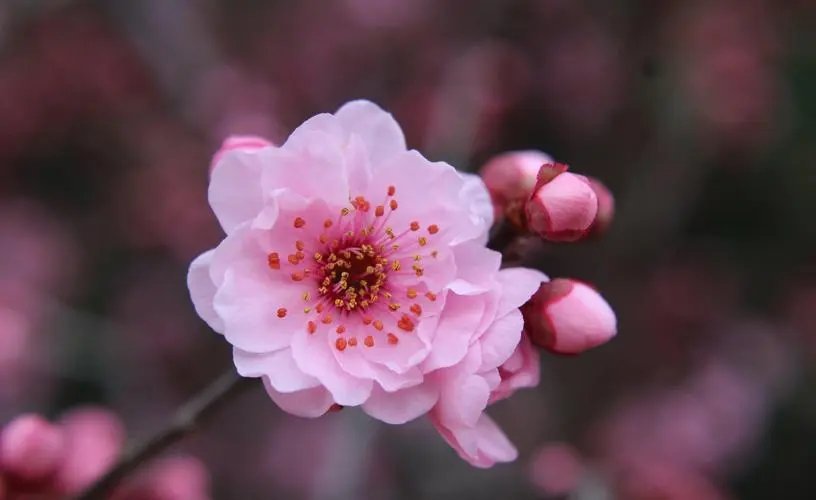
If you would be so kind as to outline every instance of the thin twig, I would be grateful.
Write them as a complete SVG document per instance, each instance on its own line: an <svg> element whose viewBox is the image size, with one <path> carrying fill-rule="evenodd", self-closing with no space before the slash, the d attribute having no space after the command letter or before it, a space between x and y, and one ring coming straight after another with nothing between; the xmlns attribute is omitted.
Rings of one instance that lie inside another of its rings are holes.
<svg viewBox="0 0 816 500"><path fill-rule="evenodd" d="M119 463L74 499L78 500L103 500L120 481L139 466L155 457L196 429L198 425L230 399L252 385L253 379L240 377L234 370L230 370L217 379L183 406L178 411L166 426L158 431L154 436L140 443L121 459Z"/></svg>

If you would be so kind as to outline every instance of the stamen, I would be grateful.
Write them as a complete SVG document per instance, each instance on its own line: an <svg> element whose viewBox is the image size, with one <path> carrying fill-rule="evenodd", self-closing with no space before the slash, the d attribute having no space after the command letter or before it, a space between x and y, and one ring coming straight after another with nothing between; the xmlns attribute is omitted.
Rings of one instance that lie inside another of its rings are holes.
<svg viewBox="0 0 816 500"><path fill-rule="evenodd" d="M374 345L374 340L373 336L369 336L366 336L364 340L364 343L366 347L373 347Z"/></svg>
<svg viewBox="0 0 816 500"><path fill-rule="evenodd" d="M434 293L429 291L424 295L431 301L436 301L437 297Z"/></svg>
<svg viewBox="0 0 816 500"><path fill-rule="evenodd" d="M296 217L294 221L294 227L297 228L302 228L306 223L304 219L300 217Z"/></svg>
<svg viewBox="0 0 816 500"><path fill-rule="evenodd" d="M388 343L393 345L397 344L399 340L397 336L392 333L388 333L387 335L387 339Z"/></svg>
<svg viewBox="0 0 816 500"><path fill-rule="evenodd" d="M333 224L333 222L332 220L327 218L324 222L322 226L326 229L330 228Z"/></svg>
<svg viewBox="0 0 816 500"><path fill-rule="evenodd" d="M411 231L417 231L420 229L420 225L418 221L413 221L410 223L410 227Z"/></svg>
<svg viewBox="0 0 816 500"><path fill-rule="evenodd" d="M395 210L398 208L398 204L397 201L392 199L391 201L390 199L389 205L391 209L391 210Z"/></svg>
<svg viewBox="0 0 816 500"><path fill-rule="evenodd" d="M384 215L384 206L380 205L378 205L375 209L375 215L376 217L380 217Z"/></svg>
<svg viewBox="0 0 816 500"><path fill-rule="evenodd" d="M433 235L434 234L438 233L439 229L439 227L435 224L433 224L427 227L428 232Z"/></svg>
<svg viewBox="0 0 816 500"><path fill-rule="evenodd" d="M412 288L408 288L406 292L407 297L411 299L412 299L416 298L417 294L416 290Z"/></svg>
<svg viewBox="0 0 816 500"><path fill-rule="evenodd" d="M418 242L420 246L425 246L427 243L427 238L423 236L418 238Z"/></svg>
<svg viewBox="0 0 816 500"><path fill-rule="evenodd" d="M413 313L417 316L420 316L422 312L422 309L420 305L415 303L411 305L410 310Z"/></svg>
<svg viewBox="0 0 816 500"><path fill-rule="evenodd" d="M330 314L326 314L321 320L322 323L327 324L331 324L332 320L332 318Z"/></svg>
<svg viewBox="0 0 816 500"><path fill-rule="evenodd" d="M296 272L295 272L291 274L291 279L294 281L302 281L304 278L303 274Z"/></svg>
<svg viewBox="0 0 816 500"><path fill-rule="evenodd" d="M309 334L314 334L317 330L317 324L313 321L309 321L307 324L307 330Z"/></svg>
<svg viewBox="0 0 816 500"><path fill-rule="evenodd" d="M348 346L353 347L357 346L357 341L356 337L352 337L348 339Z"/></svg>
<svg viewBox="0 0 816 500"><path fill-rule="evenodd" d="M407 315L403 314L399 321L397 322L397 326L401 329L405 331L409 332L413 331L415 326L412 319Z"/></svg>
<svg viewBox="0 0 816 500"><path fill-rule="evenodd" d="M280 308L278 309L277 310L277 317L282 318L284 318L285 317L287 313L287 309L285 308Z"/></svg>
<svg viewBox="0 0 816 500"><path fill-rule="evenodd" d="M271 269L278 270L280 269L280 258L278 253L277 252L273 252L269 254L268 255L268 264Z"/></svg>
<svg viewBox="0 0 816 500"><path fill-rule="evenodd" d="M299 240L298 239L295 243L295 246L296 248L299 252L304 250L305 246L304 242Z"/></svg>
<svg viewBox="0 0 816 500"><path fill-rule="evenodd" d="M382 331L384 327L382 321L378 319L373 322L373 326L379 331Z"/></svg>
<svg viewBox="0 0 816 500"><path fill-rule="evenodd" d="M302 295L303 300L305 301L309 301L311 296L309 291L304 291Z"/></svg>
<svg viewBox="0 0 816 500"><path fill-rule="evenodd" d="M339 325L336 330L337 335L338 334L341 334L345 332L346 330L346 329L344 325Z"/></svg>
<svg viewBox="0 0 816 500"><path fill-rule="evenodd" d="M388 186L388 191L387 189L388 196L394 196L396 190L395 186L391 185L392 186Z"/></svg>
<svg viewBox="0 0 816 500"><path fill-rule="evenodd" d="M347 345L347 341L343 338L338 338L335 343L335 346L337 350L341 351L345 350L345 349Z"/></svg>

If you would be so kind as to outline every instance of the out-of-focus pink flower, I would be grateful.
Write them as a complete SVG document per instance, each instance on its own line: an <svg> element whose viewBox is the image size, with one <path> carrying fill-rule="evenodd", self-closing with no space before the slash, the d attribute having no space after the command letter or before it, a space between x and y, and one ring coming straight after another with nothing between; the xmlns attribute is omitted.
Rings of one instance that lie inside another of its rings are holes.
<svg viewBox="0 0 816 500"><path fill-rule="evenodd" d="M578 487L584 468L583 460L579 452L569 444L563 443L550 443L540 448L532 459L530 465L530 481L548 495L559 496L567 495Z"/></svg>
<svg viewBox="0 0 816 500"><path fill-rule="evenodd" d="M553 161L551 157L542 152L534 150L526 150L503 153L492 158L481 168L480 174L491 196L495 211L495 218L500 217L513 207L519 210L523 210L524 203L531 197L537 182L537 175L542 166Z"/></svg>
<svg viewBox="0 0 816 500"><path fill-rule="evenodd" d="M109 411L99 408L86 407L71 411L54 425L35 415L22 415L3 428L0 444L0 500L4 498L4 492L12 498L29 498L28 494L41 498L54 498L78 493L102 476L120 456L124 439L124 430L118 418ZM209 479L201 463L194 458L178 457L163 460L138 473L134 478L129 478L111 497L116 500L204 500L208 498Z"/></svg>
<svg viewBox="0 0 816 500"><path fill-rule="evenodd" d="M535 344L557 354L577 354L600 345L610 340L616 333L616 317L609 305L595 289L583 283L569 279L555 279L548 283L544 283L530 301L522 308L525 318L525 328Z"/></svg>
<svg viewBox="0 0 816 500"><path fill-rule="evenodd" d="M637 466L627 471L625 475L621 477L617 485L617 497L632 500L725 500L729 497L707 478L691 470L680 468L670 463L664 463L646 458L639 461Z"/></svg>
<svg viewBox="0 0 816 500"><path fill-rule="evenodd" d="M118 458L125 439L125 430L119 419L113 413L100 408L89 407L75 409L64 415L59 423L63 429L66 437L65 452L61 467L57 474L56 484L61 491L74 492L82 490L103 474Z"/></svg>
<svg viewBox="0 0 816 500"><path fill-rule="evenodd" d="M477 176L461 174L448 164L430 162L415 151L407 151L401 130L390 115L368 101L357 101L345 105L335 114L320 114L301 125L281 147L241 148L225 151L212 173L209 201L228 237L215 249L202 254L191 265L188 282L197 313L233 345L235 366L244 377L261 377L271 398L285 411L308 418L322 415L334 405L359 406L368 414L387 423L405 423L433 409L442 428L488 437L485 452L493 460L511 460L516 452L483 413L491 392L500 381L499 368L519 345L523 323L519 308L547 277L529 269L499 270L501 255L484 247L494 214L487 190ZM466 456L483 465L487 464L468 443ZM460 382L473 388L462 393Z"/></svg>
<svg viewBox="0 0 816 500"><path fill-rule="evenodd" d="M209 476L206 470L199 460L189 457L171 457L156 462L137 475L119 491L114 495L113 500L206 500L210 498L209 491Z"/></svg>
<svg viewBox="0 0 816 500"><path fill-rule="evenodd" d="M586 236L598 216L598 198L587 177L566 172L557 165L542 167L534 193L526 206L527 227L542 238L554 242L572 242Z"/></svg>
<svg viewBox="0 0 816 500"><path fill-rule="evenodd" d="M27 414L18 417L4 427L0 436L0 469L16 479L26 482L35 482L50 476L60 464L64 453L65 441L63 433L61 429L53 425L38 415Z"/></svg>

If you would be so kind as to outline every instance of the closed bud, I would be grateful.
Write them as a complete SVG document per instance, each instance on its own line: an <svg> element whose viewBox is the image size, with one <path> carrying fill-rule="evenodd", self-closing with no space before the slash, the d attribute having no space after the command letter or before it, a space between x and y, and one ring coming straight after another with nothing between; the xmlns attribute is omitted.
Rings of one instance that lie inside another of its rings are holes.
<svg viewBox="0 0 816 500"><path fill-rule="evenodd" d="M598 200L598 208L596 217L594 223L590 229L588 237L598 237L603 235L607 231L613 220L615 209L615 203L614 198L611 192L602 182L589 176L588 180Z"/></svg>
<svg viewBox="0 0 816 500"><path fill-rule="evenodd" d="M543 164L552 163L552 158L542 152L534 150L508 152L498 155L489 160L480 170L480 174L488 189L494 206L496 220L505 215L516 224L523 224L523 208L526 201L532 194L537 181L537 176Z"/></svg>
<svg viewBox="0 0 816 500"><path fill-rule="evenodd" d="M589 181L586 177L565 171L566 167L559 164L549 164L541 168L535 190L525 207L527 228L544 239L553 242L574 242L586 236L596 219L598 212L598 198Z"/></svg>
<svg viewBox="0 0 816 500"><path fill-rule="evenodd" d="M12 477L28 483L46 480L54 473L63 459L65 442L62 430L37 415L22 415L10 422L3 430L0 440L0 462L4 471Z"/></svg>
<svg viewBox="0 0 816 500"><path fill-rule="evenodd" d="M609 305L595 289L583 283L569 279L556 279L542 285L529 302L522 307L525 329L534 344L556 354L575 355L605 343L616 335L616 317Z"/></svg>

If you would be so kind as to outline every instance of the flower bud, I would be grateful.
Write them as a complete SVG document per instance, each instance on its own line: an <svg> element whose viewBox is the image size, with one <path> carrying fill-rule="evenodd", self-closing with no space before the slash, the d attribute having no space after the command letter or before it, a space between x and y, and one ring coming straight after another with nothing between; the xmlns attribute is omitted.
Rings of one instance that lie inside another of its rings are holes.
<svg viewBox="0 0 816 500"><path fill-rule="evenodd" d="M542 285L529 302L522 307L526 331L534 344L556 354L575 355L605 343L616 334L616 317L609 305L593 288L583 283L569 279L556 279Z"/></svg>
<svg viewBox="0 0 816 500"><path fill-rule="evenodd" d="M594 223L590 229L588 237L598 237L603 235L611 225L615 210L615 203L614 198L611 192L602 182L589 176L588 180L598 200L598 208L596 217Z"/></svg>
<svg viewBox="0 0 816 500"><path fill-rule="evenodd" d="M46 479L56 470L63 457L65 440L61 430L38 415L29 414L17 417L4 428L0 440L0 462L4 471L10 475L26 482L34 482Z"/></svg>
<svg viewBox="0 0 816 500"><path fill-rule="evenodd" d="M523 218L522 210L525 202L532 194L537 181L537 175L542 165L554 161L549 156L542 152L534 150L508 152L498 155L489 160L481 169L480 174L490 193L494 207L496 220L505 214L519 223Z"/></svg>
<svg viewBox="0 0 816 500"><path fill-rule="evenodd" d="M209 475L203 464L198 459L183 456L163 459L143 470L117 491L112 500L205 500L210 498L209 491Z"/></svg>
<svg viewBox="0 0 816 500"><path fill-rule="evenodd" d="M598 214L598 198L589 181L586 177L564 171L565 167L558 164L551 164L541 167L535 191L525 207L527 228L542 238L554 242L573 242L587 235Z"/></svg>

